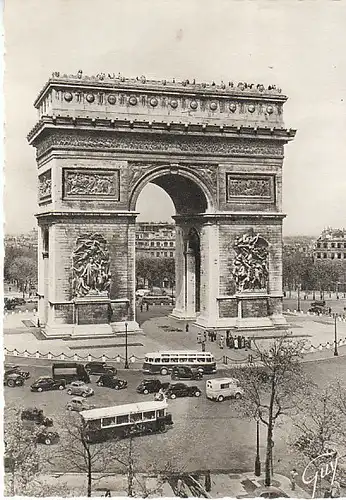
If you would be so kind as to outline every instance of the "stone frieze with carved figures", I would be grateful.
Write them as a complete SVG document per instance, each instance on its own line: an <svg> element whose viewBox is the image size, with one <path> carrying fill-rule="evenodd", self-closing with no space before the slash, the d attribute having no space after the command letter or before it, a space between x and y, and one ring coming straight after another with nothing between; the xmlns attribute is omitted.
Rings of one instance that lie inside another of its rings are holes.
<svg viewBox="0 0 346 500"><path fill-rule="evenodd" d="M65 198L84 197L110 198L118 200L119 198L119 170L85 170L80 169L78 170L65 168L63 171L63 190Z"/></svg>
<svg viewBox="0 0 346 500"><path fill-rule="evenodd" d="M227 201L258 198L260 200L274 202L275 200L275 183L274 176L270 175L262 176L252 176L241 174L238 175L234 174L227 174L226 182L227 186Z"/></svg>
<svg viewBox="0 0 346 500"><path fill-rule="evenodd" d="M237 292L251 291L266 290L267 286L269 273L268 268L268 243L262 236L250 232L236 237L234 245L235 255L233 262L232 274L237 288Z"/></svg>
<svg viewBox="0 0 346 500"><path fill-rule="evenodd" d="M72 297L95 296L109 296L109 292L111 283L110 262L110 258L106 240L101 234L85 234L78 237L72 257L72 270L73 278Z"/></svg>
<svg viewBox="0 0 346 500"><path fill-rule="evenodd" d="M38 179L39 181L39 201L43 201L51 198L52 192L51 170L47 170L47 171L40 175Z"/></svg>

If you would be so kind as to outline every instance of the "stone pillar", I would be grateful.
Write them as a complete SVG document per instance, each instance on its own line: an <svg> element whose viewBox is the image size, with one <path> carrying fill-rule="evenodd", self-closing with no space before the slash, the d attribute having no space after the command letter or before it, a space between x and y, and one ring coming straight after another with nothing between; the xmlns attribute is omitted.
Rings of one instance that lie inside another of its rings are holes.
<svg viewBox="0 0 346 500"><path fill-rule="evenodd" d="M175 306L172 313L173 317L183 318L185 309L185 267L184 246L183 229L178 225L176 225L176 234L175 257L175 264L176 286L176 299Z"/></svg>
<svg viewBox="0 0 346 500"><path fill-rule="evenodd" d="M186 316L194 318L196 314L196 309L195 311L196 303L196 277L195 273L196 269L196 263L195 256L193 250L188 248L185 254L185 264L186 276L185 280L186 286L185 294L186 306Z"/></svg>

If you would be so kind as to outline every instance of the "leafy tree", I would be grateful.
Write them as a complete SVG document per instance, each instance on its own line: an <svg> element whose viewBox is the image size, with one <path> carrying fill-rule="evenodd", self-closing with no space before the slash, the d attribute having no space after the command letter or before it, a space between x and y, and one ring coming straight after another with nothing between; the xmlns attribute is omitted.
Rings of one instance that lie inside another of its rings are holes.
<svg viewBox="0 0 346 500"><path fill-rule="evenodd" d="M154 286L161 286L164 280L168 280L172 286L174 282L175 278L175 262L173 258L153 258L141 257L136 260L136 272L137 286L140 279L141 280L148 283L149 287Z"/></svg>
<svg viewBox="0 0 346 500"><path fill-rule="evenodd" d="M6 271L8 279L16 281L23 293L23 298L28 285L37 282L37 261L30 257L26 256L19 256L15 257L9 265Z"/></svg>
<svg viewBox="0 0 346 500"><path fill-rule="evenodd" d="M284 415L292 415L296 410L298 401L306 396L308 384L300 363L302 355L303 342L294 341L284 336L273 341L267 349L260 349L255 342L254 347L261 360L257 366L250 366L234 370L234 377L238 379L245 392L243 397L238 403L238 410L244 415L249 418L259 419L267 428L265 471L265 486L271 485L272 464L272 457L274 442L273 438L275 425Z"/></svg>

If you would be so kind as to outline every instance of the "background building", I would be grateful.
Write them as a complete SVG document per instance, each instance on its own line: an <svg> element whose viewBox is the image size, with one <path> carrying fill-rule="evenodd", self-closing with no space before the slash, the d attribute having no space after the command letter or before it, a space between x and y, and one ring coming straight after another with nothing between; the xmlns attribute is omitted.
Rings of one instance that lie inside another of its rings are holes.
<svg viewBox="0 0 346 500"><path fill-rule="evenodd" d="M337 259L341 260L346 259L346 229L337 229L327 228L322 231L316 242L313 253L315 261L323 259L324 260L330 260Z"/></svg>
<svg viewBox="0 0 346 500"><path fill-rule="evenodd" d="M4 244L8 246L31 249L29 248L37 249L38 243L38 233L36 228L33 228L32 230L26 233L15 235L4 235Z"/></svg>
<svg viewBox="0 0 346 500"><path fill-rule="evenodd" d="M164 222L141 222L136 224L136 253L137 257L164 258L175 258L175 225Z"/></svg>

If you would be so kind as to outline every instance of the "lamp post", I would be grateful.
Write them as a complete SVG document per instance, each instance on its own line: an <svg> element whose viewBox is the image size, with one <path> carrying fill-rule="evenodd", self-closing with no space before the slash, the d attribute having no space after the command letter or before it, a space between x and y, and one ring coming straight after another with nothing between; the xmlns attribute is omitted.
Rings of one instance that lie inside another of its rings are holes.
<svg viewBox="0 0 346 500"><path fill-rule="evenodd" d="M259 419L257 416L256 421L256 449L255 468L255 474L256 476L260 476L261 474L261 465L259 451L260 438L259 427Z"/></svg>
<svg viewBox="0 0 346 500"><path fill-rule="evenodd" d="M128 356L128 324L129 323L125 322L125 360L124 369L129 369Z"/></svg>
<svg viewBox="0 0 346 500"><path fill-rule="evenodd" d="M338 352L337 335L337 313L335 313L334 316L334 356L338 356Z"/></svg>
<svg viewBox="0 0 346 500"><path fill-rule="evenodd" d="M297 309L299 313L301 310L301 302L300 298L301 284L298 284L298 286L297 293L298 291L297 298Z"/></svg>

